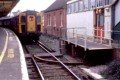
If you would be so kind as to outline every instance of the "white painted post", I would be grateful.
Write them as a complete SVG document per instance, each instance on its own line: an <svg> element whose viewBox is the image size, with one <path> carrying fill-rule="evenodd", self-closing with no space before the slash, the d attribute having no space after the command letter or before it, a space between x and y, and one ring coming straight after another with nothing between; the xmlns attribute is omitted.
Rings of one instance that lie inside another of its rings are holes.
<svg viewBox="0 0 120 80"><path fill-rule="evenodd" d="M109 46L113 45L111 43L111 30L109 30L110 37L109 40Z"/></svg>
<svg viewBox="0 0 120 80"><path fill-rule="evenodd" d="M75 46L77 46L77 40L78 42L77 38L78 40L77 35L77 30L76 28L76 32L75 41Z"/></svg>
<svg viewBox="0 0 120 80"><path fill-rule="evenodd" d="M73 27L73 38L75 37L74 33L75 35L74 29Z"/></svg>
<svg viewBox="0 0 120 80"><path fill-rule="evenodd" d="M87 29L85 28L84 36L85 40L84 44L85 46L85 52L87 49Z"/></svg>
<svg viewBox="0 0 120 80"><path fill-rule="evenodd" d="M103 31L104 30L100 29L100 42L102 45L102 37Z"/></svg>
<svg viewBox="0 0 120 80"><path fill-rule="evenodd" d="M92 40L94 43L94 32L95 30L93 28L92 35L93 35Z"/></svg>
<svg viewBox="0 0 120 80"><path fill-rule="evenodd" d="M98 29L99 31L98 26L99 22L97 18L97 42L98 40Z"/></svg>
<svg viewBox="0 0 120 80"><path fill-rule="evenodd" d="M69 43L69 30L67 28L67 33L68 45Z"/></svg>

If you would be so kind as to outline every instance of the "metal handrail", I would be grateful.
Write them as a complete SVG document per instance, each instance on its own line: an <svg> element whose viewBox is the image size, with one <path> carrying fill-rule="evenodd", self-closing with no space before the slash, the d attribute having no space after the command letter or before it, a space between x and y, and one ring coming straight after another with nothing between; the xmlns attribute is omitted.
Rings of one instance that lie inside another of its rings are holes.
<svg viewBox="0 0 120 80"><path fill-rule="evenodd" d="M89 36L88 31L90 32L90 31L93 31L91 33L93 33L93 35L91 37L93 41L96 40L94 39L96 37L97 41L101 41L99 42L100 44L105 44L103 42L104 39L107 39L109 42L108 46L111 46L111 41L112 39L111 39L111 36L106 37L101 35L103 35L103 32L109 32L109 35L111 35L111 32L114 32L110 30L102 30L102 29L89 29L85 27L75 27L75 28L61 28L62 30L66 30L65 34L67 35L67 40L68 40L68 42L70 42L70 38L74 38L75 39L75 45L77 45L77 43L79 38L78 37L80 37L79 35L82 35L84 40L84 49L86 50L86 47L87 47L87 41L88 41L87 36ZM99 30L97 31L97 35L94 35L95 30ZM100 31L100 34L98 34L98 31ZM82 30L82 32L78 30ZM119 32L119 31L116 31L116 32ZM71 36L70 34L72 34ZM78 31L79 31L79 32ZM98 42L97 43L98 43ZM106 44L107 45L107 44Z"/></svg>

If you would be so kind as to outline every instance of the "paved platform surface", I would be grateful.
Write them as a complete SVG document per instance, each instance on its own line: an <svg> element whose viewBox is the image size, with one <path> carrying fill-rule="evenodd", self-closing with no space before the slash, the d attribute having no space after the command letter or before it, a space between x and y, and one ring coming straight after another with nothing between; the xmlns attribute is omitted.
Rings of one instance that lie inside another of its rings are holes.
<svg viewBox="0 0 120 80"><path fill-rule="evenodd" d="M22 48L20 43L17 37L11 30L0 28L0 80L29 80L28 78L27 67L26 69L26 64Z"/></svg>
<svg viewBox="0 0 120 80"><path fill-rule="evenodd" d="M86 44L87 44L86 47L88 50L99 50L108 49L112 49L112 47L106 45L93 42L87 41ZM85 48L85 41L83 39L79 39L77 42L77 44L75 43L75 39L73 38L69 39L69 42L67 39L63 38L61 39L63 40L76 45L81 47Z"/></svg>

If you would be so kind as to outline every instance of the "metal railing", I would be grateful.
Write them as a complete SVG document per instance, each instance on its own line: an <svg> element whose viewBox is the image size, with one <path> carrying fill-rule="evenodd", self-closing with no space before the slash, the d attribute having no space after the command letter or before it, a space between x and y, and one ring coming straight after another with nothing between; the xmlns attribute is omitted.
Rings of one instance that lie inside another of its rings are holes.
<svg viewBox="0 0 120 80"><path fill-rule="evenodd" d="M72 40L70 39L74 40L75 45L77 46L78 45L78 41L82 39L84 42L84 48L86 51L87 47L87 42L92 42L105 45L111 47L111 39L112 41L111 36L111 32L113 32L109 30L95 29L88 29L84 27L78 27L74 28L62 28L61 31L61 38L66 39L67 39L68 43Z"/></svg>

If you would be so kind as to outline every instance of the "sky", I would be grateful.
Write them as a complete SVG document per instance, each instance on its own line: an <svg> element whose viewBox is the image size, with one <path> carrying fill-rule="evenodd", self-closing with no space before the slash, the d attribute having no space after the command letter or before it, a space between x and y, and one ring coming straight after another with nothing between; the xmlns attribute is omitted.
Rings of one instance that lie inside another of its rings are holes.
<svg viewBox="0 0 120 80"><path fill-rule="evenodd" d="M44 10L50 6L55 0L20 0L18 4L15 6L11 12L15 12L19 10L21 11L30 10L35 10L40 12L40 11Z"/></svg>

